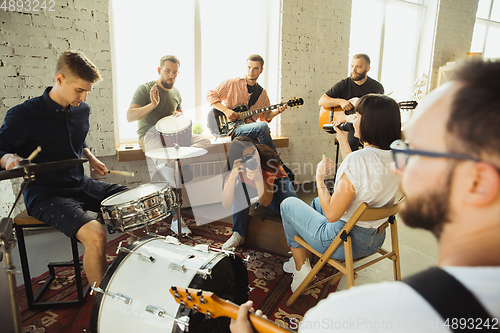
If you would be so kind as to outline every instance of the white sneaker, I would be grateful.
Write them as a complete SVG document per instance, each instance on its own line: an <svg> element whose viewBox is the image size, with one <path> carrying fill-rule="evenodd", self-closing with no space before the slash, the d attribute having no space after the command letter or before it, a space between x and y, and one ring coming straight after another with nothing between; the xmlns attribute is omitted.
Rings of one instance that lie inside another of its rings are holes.
<svg viewBox="0 0 500 333"><path fill-rule="evenodd" d="M185 223L184 220L181 219L181 233L184 234L189 234L193 233L191 231ZM176 235L178 232L178 223L177 219L173 218L172 221L170 228Z"/></svg>
<svg viewBox="0 0 500 333"><path fill-rule="evenodd" d="M295 262L293 256L288 260L288 261L283 264L283 271L287 273L294 273L296 268L295 266Z"/></svg>
<svg viewBox="0 0 500 333"><path fill-rule="evenodd" d="M241 236L238 232L234 231L231 237L223 244L222 249L223 250L232 250L236 248L245 242L245 237Z"/></svg>
<svg viewBox="0 0 500 333"><path fill-rule="evenodd" d="M306 258L305 262L302 266L300 270L300 271L295 270L293 274L293 279L291 285L292 292L295 292L296 290L305 279L312 269L308 258Z"/></svg>

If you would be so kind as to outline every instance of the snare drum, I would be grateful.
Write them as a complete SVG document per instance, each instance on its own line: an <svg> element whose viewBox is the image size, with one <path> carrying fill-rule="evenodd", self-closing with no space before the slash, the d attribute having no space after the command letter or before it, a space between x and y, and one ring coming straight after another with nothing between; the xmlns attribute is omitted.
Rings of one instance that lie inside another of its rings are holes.
<svg viewBox="0 0 500 333"><path fill-rule="evenodd" d="M163 184L144 184L136 188L117 193L109 197L101 202L101 209L104 221L111 229L122 232L135 230L149 224L153 224L159 222L169 216L174 214L176 202L176 196L175 191Z"/></svg>
<svg viewBox="0 0 500 333"><path fill-rule="evenodd" d="M212 320L206 321L203 314L193 312L188 308L180 307L168 290L173 286L200 289L213 292L220 297L242 305L248 298L248 277L246 268L239 256L229 256L220 252L201 252L190 246L181 244L177 245L166 243L163 238L153 238L148 236L131 244L126 251L122 251L108 269L99 287L107 294L97 293L94 302L91 317L91 332L178 332L182 331L172 318L189 317L189 332L207 332L206 326L214 324Z"/></svg>
<svg viewBox="0 0 500 333"><path fill-rule="evenodd" d="M159 120L156 124L156 129L162 136L166 147L173 147L176 142L180 146L187 147L191 145L192 127L192 122L187 116L181 115L176 116L170 115Z"/></svg>

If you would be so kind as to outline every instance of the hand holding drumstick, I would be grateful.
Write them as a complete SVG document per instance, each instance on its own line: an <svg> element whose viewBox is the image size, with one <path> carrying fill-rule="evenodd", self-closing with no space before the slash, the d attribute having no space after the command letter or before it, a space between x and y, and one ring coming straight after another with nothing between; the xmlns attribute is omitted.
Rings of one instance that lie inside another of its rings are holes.
<svg viewBox="0 0 500 333"><path fill-rule="evenodd" d="M107 170L106 172L109 173L119 175L125 176L129 176L134 177L134 172L122 171Z"/></svg>

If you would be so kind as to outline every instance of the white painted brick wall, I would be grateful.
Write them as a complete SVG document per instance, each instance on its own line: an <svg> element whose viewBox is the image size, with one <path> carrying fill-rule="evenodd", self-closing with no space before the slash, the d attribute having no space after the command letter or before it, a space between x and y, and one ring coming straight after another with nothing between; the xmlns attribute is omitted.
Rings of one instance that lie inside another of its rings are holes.
<svg viewBox="0 0 500 333"><path fill-rule="evenodd" d="M99 69L104 80L95 85L87 100L92 109L90 120L93 125L87 141L94 154L99 157L115 155L115 144L114 140L112 76L111 65L109 29L108 1L57 0L54 12L12 12L0 10L0 88L2 92L0 99L0 118L3 119L8 109L30 98L41 95L45 87L53 85L57 58L62 52L72 49L81 51L94 62ZM19 189L20 179L9 181L2 181L1 186L0 215L6 216ZM115 156L110 156L108 169L122 169L127 166L118 164ZM134 167L147 170L146 164L137 162ZM140 177L136 177L135 182L148 182ZM25 208L21 203L15 213ZM115 179L125 183L129 180ZM114 181L109 176L105 180Z"/></svg>
<svg viewBox="0 0 500 333"><path fill-rule="evenodd" d="M94 153L107 165L108 169L133 171L139 173L133 178L111 175L100 179L134 186L149 182L146 161L120 163L116 161L114 140L112 76L109 29L108 1L56 0L56 12L25 13L0 11L0 118L2 119L9 108L31 97L39 96L45 87L52 84L56 59L60 53L71 48L83 51L99 68L104 80L96 85L86 101L92 106L91 125L88 141ZM298 182L314 181L315 166L324 152L333 159L335 155L332 136L319 129L318 121L319 109L317 102L323 93L339 80L345 77L349 66L349 47L351 0L283 0L282 57L281 61L282 77L282 96L300 96L306 101L301 109L288 110L282 114L283 135L290 137L290 148L280 149L281 158L296 171ZM438 20L432 78L435 82L438 68L449 61L455 61L469 50L477 0L442 0ZM0 216L5 216L19 188L20 179L0 182Z"/></svg>
<svg viewBox="0 0 500 333"><path fill-rule="evenodd" d="M328 89L345 76L348 69L351 0L285 0L283 4L282 53L282 96L301 96L304 100L304 106L299 109L289 110L282 114L282 134L290 138L289 148L280 150L281 157L295 172L297 182L314 181L315 165L322 159L322 153L333 159L335 155L335 149L333 145L333 136L321 130L318 123L319 109L318 100Z"/></svg>

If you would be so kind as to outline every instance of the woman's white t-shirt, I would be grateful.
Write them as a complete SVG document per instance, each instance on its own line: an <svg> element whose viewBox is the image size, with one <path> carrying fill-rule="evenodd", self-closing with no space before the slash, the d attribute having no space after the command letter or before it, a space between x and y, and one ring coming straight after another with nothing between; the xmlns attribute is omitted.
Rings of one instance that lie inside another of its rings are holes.
<svg viewBox="0 0 500 333"><path fill-rule="evenodd" d="M337 186L340 178L345 174L353 185L356 191L355 197L341 219L347 222L357 209L361 203L365 202L372 207L383 207L394 203L394 197L399 185L399 177L393 174L390 169L390 165L393 161L391 151L370 147L366 147L357 151L350 153L342 162L337 172L334 189L337 190ZM385 219L374 221L358 221L357 226L368 228L377 228L387 220Z"/></svg>

